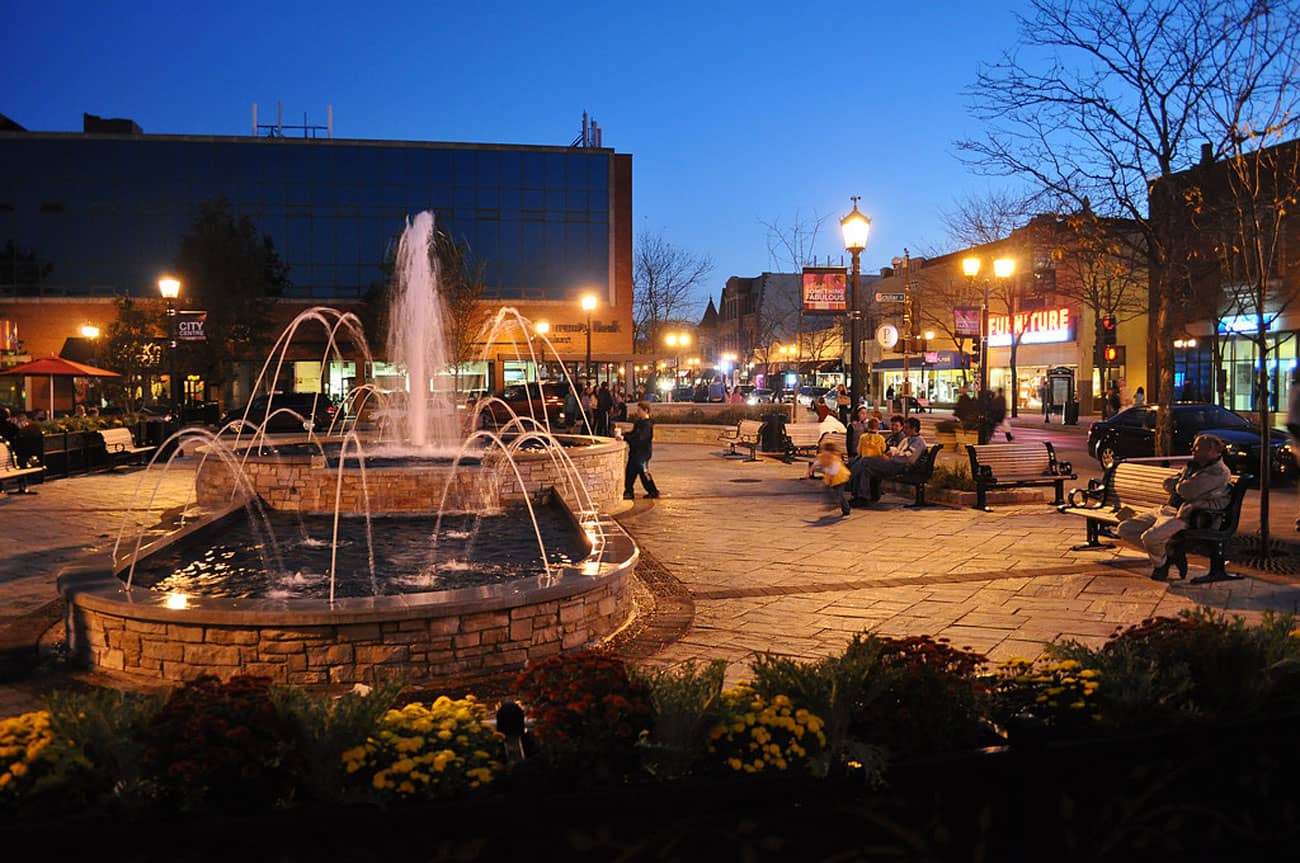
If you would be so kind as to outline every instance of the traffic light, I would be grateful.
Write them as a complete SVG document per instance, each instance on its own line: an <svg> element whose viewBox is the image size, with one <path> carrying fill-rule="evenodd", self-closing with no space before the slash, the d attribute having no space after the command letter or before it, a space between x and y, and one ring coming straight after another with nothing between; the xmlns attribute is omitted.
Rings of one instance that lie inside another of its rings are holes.
<svg viewBox="0 0 1300 863"><path fill-rule="evenodd" d="M1104 349L1104 357L1106 364L1112 366L1117 364L1119 353L1118 347L1113 344L1107 344Z"/></svg>
<svg viewBox="0 0 1300 863"><path fill-rule="evenodd" d="M981 337L977 335L972 338L972 351L976 354L980 353L981 343Z"/></svg>
<svg viewBox="0 0 1300 863"><path fill-rule="evenodd" d="M1103 335L1103 344L1107 346L1112 346L1116 344L1116 321L1113 315L1106 315L1101 318L1101 327Z"/></svg>

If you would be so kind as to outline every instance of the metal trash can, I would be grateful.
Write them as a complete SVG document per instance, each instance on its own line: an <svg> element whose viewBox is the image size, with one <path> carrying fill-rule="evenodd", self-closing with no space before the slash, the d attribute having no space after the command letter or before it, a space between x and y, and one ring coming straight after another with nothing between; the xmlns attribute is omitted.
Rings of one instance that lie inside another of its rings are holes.
<svg viewBox="0 0 1300 863"><path fill-rule="evenodd" d="M1075 398L1067 402L1064 407L1063 421L1065 425L1077 425L1079 420L1079 409L1080 411L1079 401Z"/></svg>
<svg viewBox="0 0 1300 863"><path fill-rule="evenodd" d="M784 442L785 436L784 427L789 418L783 413L769 413L762 416L764 423L761 434L759 452L779 453L784 451Z"/></svg>

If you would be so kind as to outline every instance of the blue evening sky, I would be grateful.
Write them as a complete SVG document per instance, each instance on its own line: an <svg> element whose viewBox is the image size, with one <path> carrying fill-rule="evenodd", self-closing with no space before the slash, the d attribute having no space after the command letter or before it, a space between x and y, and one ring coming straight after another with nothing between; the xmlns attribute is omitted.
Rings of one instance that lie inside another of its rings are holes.
<svg viewBox="0 0 1300 863"><path fill-rule="evenodd" d="M601 125L604 145L633 156L635 230L661 232L670 242L715 261L707 289L716 299L726 278L773 269L763 221L790 225L797 215L831 214L815 250L838 263L843 253L837 222L857 194L874 227L862 268L871 273L908 249L914 254L949 249L940 215L958 196L1002 185L972 173L957 160L953 140L975 129L959 91L972 82L980 61L993 61L1014 43L1020 1L853 4L819 2L690 2L616 3L575 0L344 3L228 0L220 3L9 0L2 112L32 131L80 131L82 112L133 119L148 133L241 135L250 133L252 104L257 102L260 122L273 122L278 100L287 123L324 124L331 104L336 138L568 145L578 134L584 109Z"/></svg>

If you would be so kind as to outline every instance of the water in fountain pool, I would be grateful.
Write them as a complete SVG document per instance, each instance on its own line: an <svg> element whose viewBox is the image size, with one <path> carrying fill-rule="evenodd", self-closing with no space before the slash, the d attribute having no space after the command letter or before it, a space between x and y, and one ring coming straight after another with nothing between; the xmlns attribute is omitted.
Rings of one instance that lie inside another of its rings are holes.
<svg viewBox="0 0 1300 863"><path fill-rule="evenodd" d="M372 521L375 581L372 588L364 518L346 518L339 543L334 596L362 596L418 593L488 585L543 575L546 571L527 513L520 507L497 516L443 516L439 531L436 517L375 516ZM290 513L272 513L269 521L284 563L284 571L267 571L257 530L239 516L216 522L137 564L133 583L156 590L206 597L243 598L329 598L333 515L306 516ZM555 507L543 506L535 510L550 567L570 565L586 555L586 547L567 514Z"/></svg>

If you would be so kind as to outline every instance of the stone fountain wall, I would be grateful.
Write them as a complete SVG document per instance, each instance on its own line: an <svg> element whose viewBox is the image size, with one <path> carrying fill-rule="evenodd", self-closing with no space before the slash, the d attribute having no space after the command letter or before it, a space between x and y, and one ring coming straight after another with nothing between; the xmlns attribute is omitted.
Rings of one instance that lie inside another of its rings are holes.
<svg viewBox="0 0 1300 863"><path fill-rule="evenodd" d="M58 588L68 601L67 642L72 655L90 669L157 681L183 682L205 673L227 679L236 674L262 674L279 683L307 686L364 683L393 678L409 681L451 681L522 669L526 663L598 643L624 626L634 614L633 575L639 554L634 543L618 525L605 518L599 532L605 539L591 557L550 577L435 593L329 600L211 599L171 595L123 584L107 565L72 567L59 574Z"/></svg>
<svg viewBox="0 0 1300 863"><path fill-rule="evenodd" d="M367 508L372 512L409 513L438 511L449 479L453 485L447 495L446 509L474 511L520 500L552 487L573 511L585 507L570 486L565 466L547 453L521 452L514 457L519 476L496 457L485 458L484 466L466 465L454 471L447 464L417 463L366 468L362 485L362 470L345 466L340 490L338 469L328 467L323 456L255 456L242 461L243 472L254 491L272 508L286 511L335 512L337 496L339 510L346 513L364 512ZM609 513L621 503L623 474L627 451L623 442L601 439L598 444L563 449L598 512ZM206 507L221 507L230 502L235 482L230 468L214 457L204 460L196 476L197 503ZM477 480L483 470L493 471L500 481L486 484Z"/></svg>

